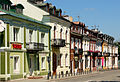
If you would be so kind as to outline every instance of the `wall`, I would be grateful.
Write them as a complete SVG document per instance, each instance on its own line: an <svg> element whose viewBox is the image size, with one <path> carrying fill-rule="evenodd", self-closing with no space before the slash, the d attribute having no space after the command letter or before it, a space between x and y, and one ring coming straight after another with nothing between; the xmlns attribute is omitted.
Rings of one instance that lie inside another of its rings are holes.
<svg viewBox="0 0 120 82"><path fill-rule="evenodd" d="M14 4L22 4L24 7L23 14L37 20L42 21L43 15L48 15L50 14L41 9L28 2L26 1L28 0L18 0L20 1L16 0L12 0L10 1ZM32 10L31 11L31 9L32 9Z"/></svg>

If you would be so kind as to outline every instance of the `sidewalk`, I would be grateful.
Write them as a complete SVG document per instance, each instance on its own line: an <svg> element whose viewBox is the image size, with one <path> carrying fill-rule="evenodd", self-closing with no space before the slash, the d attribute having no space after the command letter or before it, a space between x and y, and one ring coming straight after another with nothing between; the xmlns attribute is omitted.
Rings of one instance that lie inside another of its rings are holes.
<svg viewBox="0 0 120 82"><path fill-rule="evenodd" d="M72 75L68 76L60 77L59 79L59 76L55 77L55 75L52 80L50 76L49 80L47 80L47 76L43 78L39 79L21 79L6 81L9 82L35 82L33 81L38 82L47 82L52 81L63 80L67 79L80 77L89 75L93 74L104 73L106 71L113 71L111 70L101 70L103 71L98 71L87 73L89 74L85 73L87 74L84 73L76 75L75 75L70 76ZM119 70L118 68L117 70ZM114 70L114 69L113 68L113 70Z"/></svg>

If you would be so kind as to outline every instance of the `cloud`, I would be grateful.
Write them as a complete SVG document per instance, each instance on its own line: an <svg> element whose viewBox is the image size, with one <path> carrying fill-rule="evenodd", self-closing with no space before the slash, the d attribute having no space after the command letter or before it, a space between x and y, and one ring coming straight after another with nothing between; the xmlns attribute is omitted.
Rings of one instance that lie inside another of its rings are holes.
<svg viewBox="0 0 120 82"><path fill-rule="evenodd" d="M94 11L96 9L94 8L84 8L84 10L89 11Z"/></svg>

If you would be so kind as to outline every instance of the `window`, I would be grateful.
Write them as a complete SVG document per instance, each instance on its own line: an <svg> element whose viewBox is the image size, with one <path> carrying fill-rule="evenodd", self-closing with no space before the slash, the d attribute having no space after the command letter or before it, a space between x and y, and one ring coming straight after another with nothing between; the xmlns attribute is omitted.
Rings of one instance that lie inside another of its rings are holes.
<svg viewBox="0 0 120 82"><path fill-rule="evenodd" d="M58 61L58 66L62 65L61 64L61 56L59 54L58 58L59 56Z"/></svg>
<svg viewBox="0 0 120 82"><path fill-rule="evenodd" d="M19 32L19 28L13 28L14 36L14 41L18 41L19 39L19 34L18 36Z"/></svg>
<svg viewBox="0 0 120 82"><path fill-rule="evenodd" d="M76 30L76 25L74 28L75 32Z"/></svg>
<svg viewBox="0 0 120 82"><path fill-rule="evenodd" d="M63 56L64 55L60 54L60 66L63 66Z"/></svg>
<svg viewBox="0 0 120 82"><path fill-rule="evenodd" d="M29 41L32 42L32 38L33 30L29 30Z"/></svg>
<svg viewBox="0 0 120 82"><path fill-rule="evenodd" d="M89 57L85 56L85 68L89 67L88 66L88 58Z"/></svg>
<svg viewBox="0 0 120 82"><path fill-rule="evenodd" d="M45 57L41 57L43 58L40 60L42 60L41 64L41 68L44 69L45 69L45 64L46 66L45 61Z"/></svg>
<svg viewBox="0 0 120 82"><path fill-rule="evenodd" d="M59 12L59 16L61 16L61 12Z"/></svg>
<svg viewBox="0 0 120 82"><path fill-rule="evenodd" d="M68 54L66 54L65 57L65 65L68 66L68 60L69 62L68 58Z"/></svg>
<svg viewBox="0 0 120 82"><path fill-rule="evenodd" d="M81 28L79 26L78 32L81 34Z"/></svg>
<svg viewBox="0 0 120 82"><path fill-rule="evenodd" d="M66 29L66 44L67 42L67 35L68 31Z"/></svg>
<svg viewBox="0 0 120 82"><path fill-rule="evenodd" d="M17 8L16 9L16 13L23 13L23 9Z"/></svg>
<svg viewBox="0 0 120 82"><path fill-rule="evenodd" d="M62 39L62 27L60 30L60 39Z"/></svg>
<svg viewBox="0 0 120 82"><path fill-rule="evenodd" d="M74 38L71 38L71 49L74 49Z"/></svg>
<svg viewBox="0 0 120 82"><path fill-rule="evenodd" d="M11 9L10 8L10 6L6 4L2 4L2 9L7 10Z"/></svg>
<svg viewBox="0 0 120 82"><path fill-rule="evenodd" d="M53 14L55 14L55 10L53 8Z"/></svg>
<svg viewBox="0 0 120 82"><path fill-rule="evenodd" d="M75 45L78 49L78 39L76 37L75 41Z"/></svg>
<svg viewBox="0 0 120 82"><path fill-rule="evenodd" d="M98 66L101 66L101 59L98 59Z"/></svg>
<svg viewBox="0 0 120 82"><path fill-rule="evenodd" d="M20 63L19 56L14 56L14 71L15 73L19 73L20 71Z"/></svg>
<svg viewBox="0 0 120 82"><path fill-rule="evenodd" d="M44 39L45 33L41 33L41 43L44 43Z"/></svg>
<svg viewBox="0 0 120 82"><path fill-rule="evenodd" d="M79 48L81 48L81 40L79 38Z"/></svg>
<svg viewBox="0 0 120 82"><path fill-rule="evenodd" d="M56 36L55 37L56 31L55 33L56 29L56 26L54 26L54 40Z"/></svg>

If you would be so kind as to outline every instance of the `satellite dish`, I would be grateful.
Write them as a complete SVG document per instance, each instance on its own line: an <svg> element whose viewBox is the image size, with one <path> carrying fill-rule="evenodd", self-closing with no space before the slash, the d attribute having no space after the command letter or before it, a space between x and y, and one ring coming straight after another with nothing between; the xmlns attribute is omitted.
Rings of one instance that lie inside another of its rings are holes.
<svg viewBox="0 0 120 82"><path fill-rule="evenodd" d="M3 32L5 29L5 25L3 21L1 19L0 22L0 32Z"/></svg>

